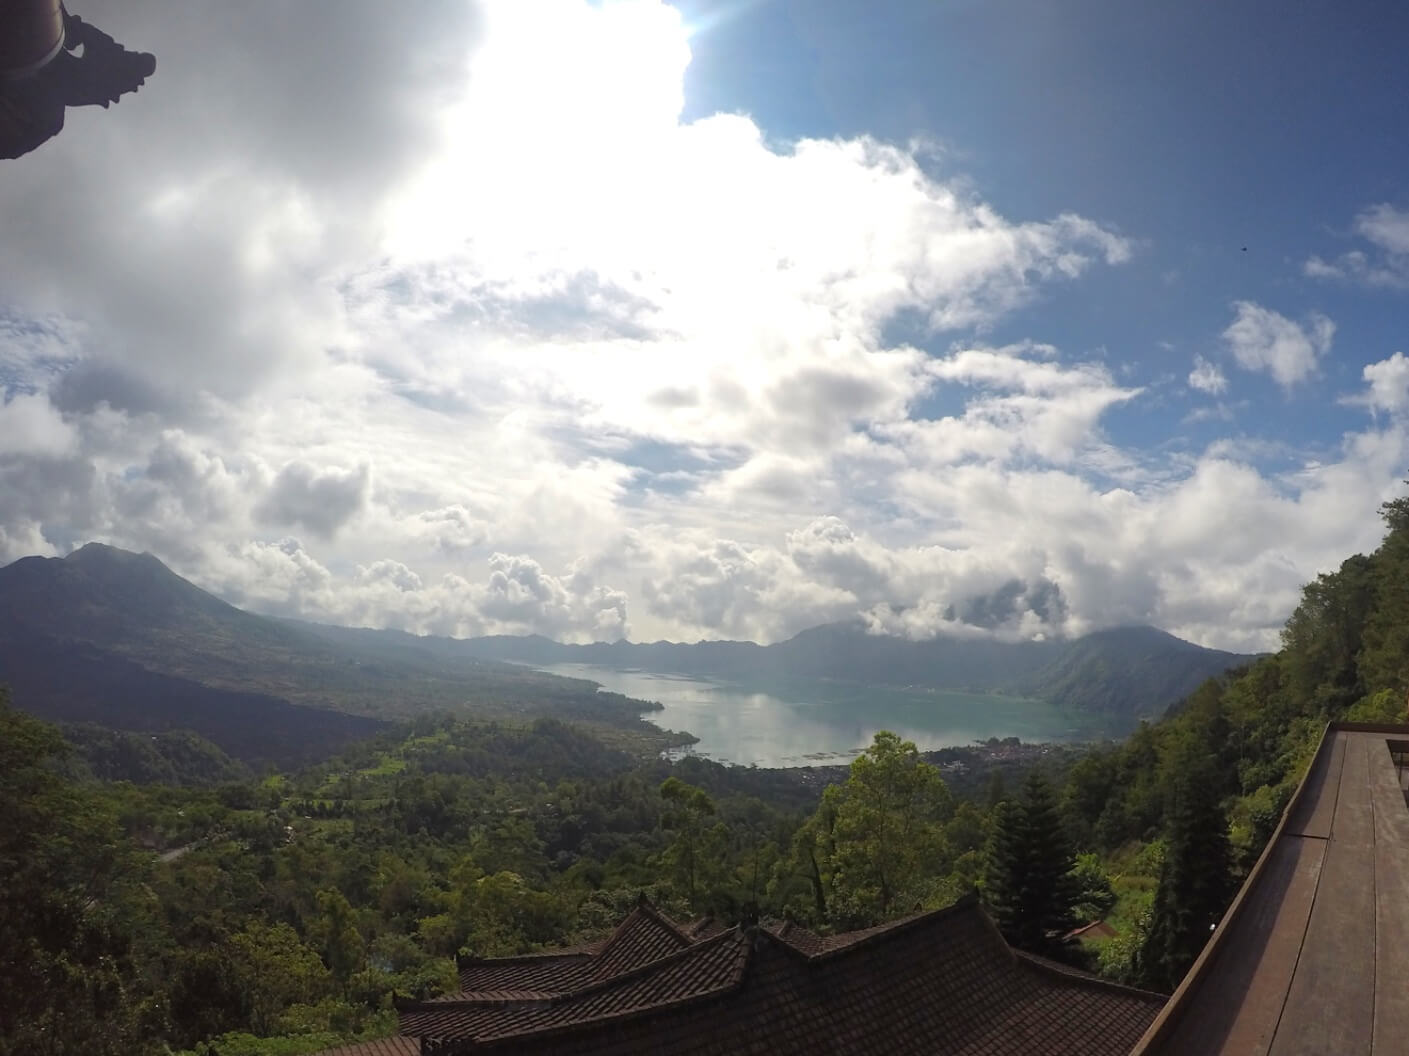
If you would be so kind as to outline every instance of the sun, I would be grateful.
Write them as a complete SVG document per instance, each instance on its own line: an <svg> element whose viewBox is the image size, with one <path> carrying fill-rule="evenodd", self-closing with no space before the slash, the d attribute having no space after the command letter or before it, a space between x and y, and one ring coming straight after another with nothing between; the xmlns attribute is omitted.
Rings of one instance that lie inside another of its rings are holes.
<svg viewBox="0 0 1409 1056"><path fill-rule="evenodd" d="M683 110L683 77L690 60L687 28L676 9L655 0L617 0L597 5L579 0L489 0L483 35L465 63L463 94L442 113L439 148L397 203L390 233L398 246L454 244L466 238L491 240L499 234L530 244L539 232L523 231L521 202L542 202L544 222L576 224L558 208L565 171L576 179L572 206L584 220L591 210L582 206L618 196L630 181L613 175L634 171L666 147ZM516 216L517 232L496 232L496 217Z"/></svg>

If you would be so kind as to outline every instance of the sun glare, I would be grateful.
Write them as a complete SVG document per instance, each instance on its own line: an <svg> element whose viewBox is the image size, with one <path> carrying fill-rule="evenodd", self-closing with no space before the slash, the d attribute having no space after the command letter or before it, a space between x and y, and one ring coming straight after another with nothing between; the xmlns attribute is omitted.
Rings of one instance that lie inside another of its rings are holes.
<svg viewBox="0 0 1409 1056"><path fill-rule="evenodd" d="M690 58L686 29L677 11L655 0L624 0L599 6L576 0L531 4L502 0L489 4L484 41L468 62L465 98L444 114L442 147L393 210L389 229L394 251L413 256L452 249L470 238L487 246L506 236L519 244L534 243L550 222L560 239L605 210L589 208L621 194L623 173L638 172L675 128L683 105L683 75ZM525 202L533 202L545 225L537 233L521 229ZM559 208L564 171L573 174L573 200ZM514 218L515 231L498 230L502 219Z"/></svg>

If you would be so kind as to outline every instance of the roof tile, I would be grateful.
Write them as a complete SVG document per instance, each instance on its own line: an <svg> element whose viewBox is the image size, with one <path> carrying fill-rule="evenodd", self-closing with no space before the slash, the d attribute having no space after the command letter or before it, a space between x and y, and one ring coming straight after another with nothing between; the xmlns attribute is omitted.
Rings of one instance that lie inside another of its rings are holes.
<svg viewBox="0 0 1409 1056"><path fill-rule="evenodd" d="M969 1056L1088 1053L1092 1056L1124 1056L1156 1015L1165 998L1112 984L1011 951L975 901L967 900L949 909L826 938L793 925L731 930L691 943L701 923L683 929L643 904L601 948L591 978L570 993L467 993L450 1002L427 1002L402 1008L402 1032L426 1039L431 1051L448 1053L597 1054L666 1052L705 1056L755 1052L769 1056L819 1053L952 1053Z"/></svg>

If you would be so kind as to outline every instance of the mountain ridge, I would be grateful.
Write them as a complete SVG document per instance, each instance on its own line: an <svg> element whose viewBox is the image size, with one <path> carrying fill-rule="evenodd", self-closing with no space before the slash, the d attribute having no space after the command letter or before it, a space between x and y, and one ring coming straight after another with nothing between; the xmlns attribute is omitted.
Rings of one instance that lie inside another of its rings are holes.
<svg viewBox="0 0 1409 1056"><path fill-rule="evenodd" d="M488 716L559 714L621 726L637 722L642 708L612 694L593 693L593 685L524 669L574 661L606 668L655 670L728 682L826 681L1016 695L1042 699L1120 733L1176 704L1203 682L1253 658L1196 646L1150 626L1111 628L1075 639L1022 641L944 636L918 641L867 633L858 621L819 625L773 645L736 641L562 644L540 635L449 638L266 617L237 608L179 576L154 556L91 543L62 558L24 558L0 569L0 678L42 701L39 711L66 721L108 721L119 728L171 729L186 708L199 720L192 728L238 758L258 758L262 738L250 736L230 715L247 713L284 738L304 736L323 719L349 736L364 731L347 717L379 722L433 710L478 709Z"/></svg>
<svg viewBox="0 0 1409 1056"><path fill-rule="evenodd" d="M1047 700L1065 710L1108 718L1120 729L1163 713L1208 679L1251 662L1255 657L1205 648L1144 624L1102 629L1077 638L1023 641L947 636L918 641L869 634L856 622L820 625L773 645L730 641L562 644L538 635L448 639L472 655L521 663L582 663L605 667L646 669L725 680L807 678L892 686L1007 693Z"/></svg>
<svg viewBox="0 0 1409 1056"><path fill-rule="evenodd" d="M12 685L17 706L52 721L97 723L113 729L156 733L188 728L239 760L292 765L332 753L351 740L373 735L393 720L439 711L514 721L553 715L600 724L658 741L670 737L640 719L641 708L595 690L594 684L540 673L486 659L364 643L355 651L294 624L242 610L185 580L151 554L138 554L101 544L89 544L62 558L27 557L0 568L0 682Z"/></svg>

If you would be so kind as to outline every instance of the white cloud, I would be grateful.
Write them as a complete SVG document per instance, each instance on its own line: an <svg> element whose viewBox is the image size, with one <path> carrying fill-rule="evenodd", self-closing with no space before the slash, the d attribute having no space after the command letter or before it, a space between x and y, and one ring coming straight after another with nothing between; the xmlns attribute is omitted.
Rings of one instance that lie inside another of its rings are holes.
<svg viewBox="0 0 1409 1056"><path fill-rule="evenodd" d="M1366 210L1356 218L1356 230L1375 245L1393 256L1409 256L1409 210L1399 210L1388 204L1381 203Z"/></svg>
<svg viewBox="0 0 1409 1056"><path fill-rule="evenodd" d="M330 469L320 470L302 461L288 463L275 477L268 492L256 507L256 515L263 520L278 525L303 527L323 537L331 537L366 505L370 484L370 468L364 464L350 470Z"/></svg>
<svg viewBox="0 0 1409 1056"><path fill-rule="evenodd" d="M1238 364L1248 371L1267 371L1282 388L1289 388L1311 376L1317 369L1318 358L1329 351L1335 331L1335 324L1323 314L1312 312L1307 316L1305 324L1299 324L1274 311L1248 301L1234 302L1236 318L1223 333L1223 338Z"/></svg>
<svg viewBox="0 0 1409 1056"><path fill-rule="evenodd" d="M680 120L689 45L677 13L659 2L430 3L408 14L373 2L297 4L273 37L260 6L182 9L146 0L113 9L115 36L159 55L158 80L108 114L85 116L0 182L0 272L11 278L0 317L0 556L63 552L92 538L155 552L203 585L261 611L443 634L541 633L563 638L782 637L819 622L860 617L893 633L1052 633L1140 619L1216 644L1270 645L1301 581L1374 538L1373 510L1403 475L1399 421L1348 438L1342 454L1285 480L1251 469L1249 452L1223 448L1167 465L1111 439L1109 419L1156 394L1094 357L1028 342L988 348L984 336L1017 312L1131 256L1132 242L1090 218L1005 216L940 155L863 136L779 143L743 114ZM1332 339L1324 316L1300 325L1245 301L1227 338L1238 362L1289 385L1307 376ZM1379 214L1365 233L1390 254L1395 230Z"/></svg>
<svg viewBox="0 0 1409 1056"><path fill-rule="evenodd" d="M489 558L491 573L476 610L491 625L521 633L528 631L561 638L571 638L583 635L589 640L613 641L626 636L628 631L626 596L620 591L597 584L591 574L581 567L560 578L546 573L537 562L527 556L496 553Z"/></svg>
<svg viewBox="0 0 1409 1056"><path fill-rule="evenodd" d="M1228 380L1219 366L1200 355L1195 355L1194 366L1188 377L1188 385L1192 388L1211 395L1220 395L1228 389Z"/></svg>
<svg viewBox="0 0 1409 1056"><path fill-rule="evenodd" d="M62 456L76 451L78 438L74 429L58 413L45 394L16 394L7 398L0 390L0 457L14 454Z"/></svg>
<svg viewBox="0 0 1409 1056"><path fill-rule="evenodd" d="M1369 386L1363 394L1348 397L1341 402L1366 406L1372 410L1400 414L1409 409L1409 359L1400 352L1395 352L1388 358L1365 366L1361 374Z"/></svg>
<svg viewBox="0 0 1409 1056"><path fill-rule="evenodd" d="M1125 468L1105 443L1098 421L1107 410L1141 395L1142 388L1118 386L1103 363L1061 363L1050 346L1023 345L996 349L966 349L928 361L927 372L941 383L953 383L976 393L965 401L963 414L936 419L914 418L883 427L882 433L907 447L916 457L939 464L958 462L968 458L999 459L1026 456L1068 465L1080 457L1094 467L1110 470Z"/></svg>
<svg viewBox="0 0 1409 1056"><path fill-rule="evenodd" d="M1303 273L1312 278L1357 282L1374 287L1397 289L1409 289L1409 210L1400 210L1387 203L1381 203L1365 209L1355 218L1355 232L1371 244L1372 251L1350 250L1329 261L1317 255L1310 256L1303 265Z"/></svg>

